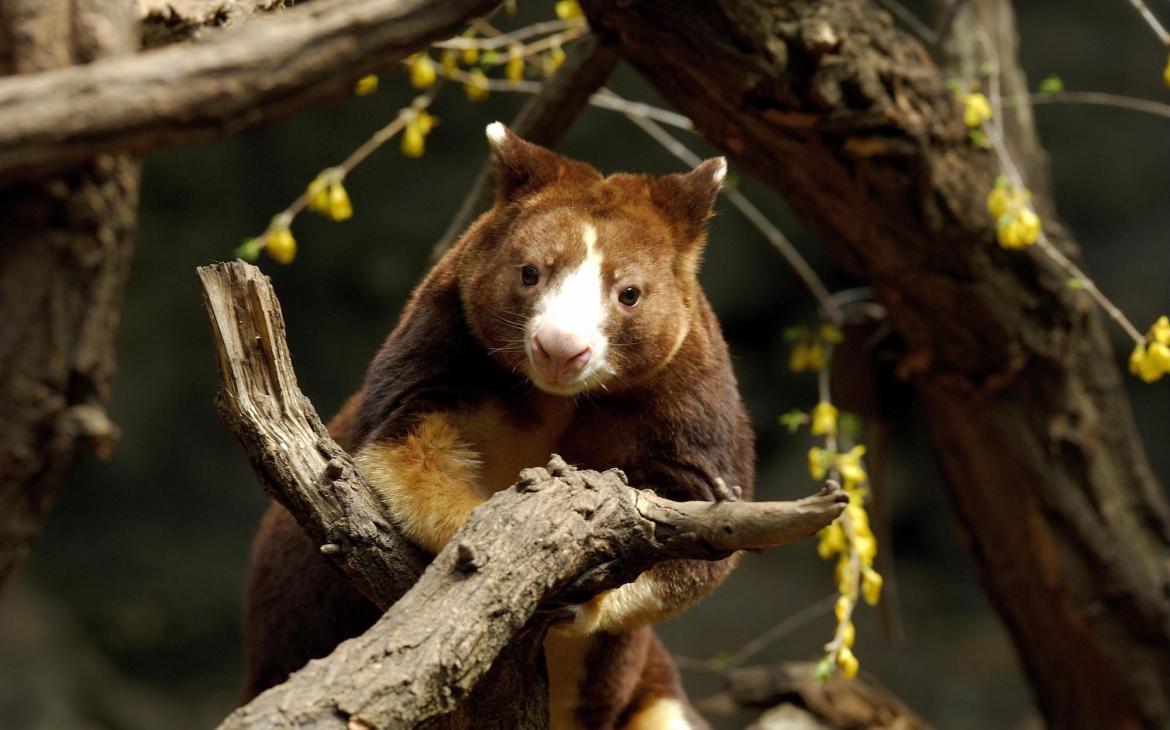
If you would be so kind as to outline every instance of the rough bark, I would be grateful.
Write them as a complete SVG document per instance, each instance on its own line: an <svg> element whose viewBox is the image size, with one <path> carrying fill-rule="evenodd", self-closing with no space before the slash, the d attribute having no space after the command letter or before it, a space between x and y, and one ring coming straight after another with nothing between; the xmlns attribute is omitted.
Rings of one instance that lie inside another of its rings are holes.
<svg viewBox="0 0 1170 730"><path fill-rule="evenodd" d="M1012 252L997 248L983 202L997 171L991 153L971 147L948 81L918 44L894 28L888 15L864 0L660 3L582 0L595 31L613 39L621 54L745 170L771 185L842 263L870 282L911 351L901 370L913 379L974 561L995 604L1010 629L1048 723L1063 728L1170 726L1170 535L1165 498L1148 465L1100 317L1084 293L1068 288L1065 276L1038 251ZM1076 259L1076 244L1049 215L1049 235L1060 249Z"/></svg>
<svg viewBox="0 0 1170 730"><path fill-rule="evenodd" d="M610 49L600 45L595 36L591 35L570 47L562 65L537 94L525 103L510 124L510 130L530 142L554 149L572 123L587 105L591 96L606 83L617 61L617 56ZM490 158L485 157L479 175L458 211L431 251L431 262L437 262L479 215L490 207L494 199L495 189Z"/></svg>
<svg viewBox="0 0 1170 730"><path fill-rule="evenodd" d="M61 485L78 460L89 453L108 454L119 433L105 413L115 366L114 347L121 299L133 246L139 174L138 162L124 155L102 155L40 183L0 188L0 313L0 411L4 422L0 434L0 587L24 559L39 532ZM137 36L131 18L122 5L94 0L7 0L0 8L0 73L30 73L132 50Z"/></svg>
<svg viewBox="0 0 1170 730"><path fill-rule="evenodd" d="M850 681L838 675L823 682L815 678L815 668L812 663L791 662L774 665L732 669L724 678L727 689L725 693L705 700L699 708L724 715L738 708L771 708L795 706L802 710L801 714L782 716L773 712L771 720L763 718L751 727L761 730L791 729L814 723L813 727L848 728L855 730L928 730L930 726L908 707L868 675L863 674Z"/></svg>
<svg viewBox="0 0 1170 730"><path fill-rule="evenodd" d="M547 469L526 469L515 486L498 494L474 512L468 524L434 560L416 583L365 635L343 643L329 657L314 662L231 715L221 727L405 727L443 716L471 693L499 655L518 636L524 650L509 657L529 676L541 677L538 607L553 601L575 601L629 581L658 561L675 558L720 559L737 550L768 548L810 536L843 511L845 495L836 487L796 502L742 503L727 489L720 502L676 502L627 486L621 472L577 471L555 456ZM253 266L239 262L200 268L224 389L218 401L222 414L247 452L265 488L292 512L309 534L329 547L322 551L369 596L383 606L397 598L399 585L384 573L395 572L413 581L417 566L396 556L403 543L376 508L374 495L344 453L328 436L314 410L295 383L278 303L267 279ZM538 727L546 718L507 716L525 710L512 694L501 699L495 717L474 714L475 726ZM527 686L524 697L543 698L543 686Z"/></svg>
<svg viewBox="0 0 1170 730"><path fill-rule="evenodd" d="M65 69L0 79L0 183L98 154L113 151L144 152L159 146L237 134L345 96L362 75L386 70L429 42L454 32L463 22L497 4L492 0L317 0L279 14L252 20L233 32L218 35L204 43L162 48L123 58L105 60L81 69Z"/></svg>
<svg viewBox="0 0 1170 730"><path fill-rule="evenodd" d="M243 22L257 13L281 9L294 3L285 0L136 0L135 12L141 23L143 48L150 48L190 40L197 40L213 30L226 30Z"/></svg>

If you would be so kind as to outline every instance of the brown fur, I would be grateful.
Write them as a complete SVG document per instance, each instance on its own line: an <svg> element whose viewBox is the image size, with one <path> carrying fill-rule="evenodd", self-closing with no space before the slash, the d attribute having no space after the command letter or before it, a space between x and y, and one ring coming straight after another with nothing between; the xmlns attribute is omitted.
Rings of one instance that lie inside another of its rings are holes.
<svg viewBox="0 0 1170 730"><path fill-rule="evenodd" d="M544 463L551 451L586 469L623 468L633 484L679 500L712 499L711 482L719 476L751 493L754 464L752 437L718 324L696 280L705 227L718 186L713 161L688 174L655 179L628 174L605 178L590 168L509 135L497 151L499 190L496 206L479 220L416 289L400 321L372 362L363 388L331 424L331 431L356 458L408 537L436 552L463 523L472 506L513 481L519 468ZM552 677L579 677L576 724L589 728L642 727L657 699L685 700L674 666L647 624L680 611L711 591L733 566L724 562L672 561L658 565L638 582L603 595L583 607L577 622L550 632L546 654L550 662L574 655L585 656L585 667L549 667ZM280 507L271 507L256 538L249 584L246 635L249 668L248 697L371 624L377 613L332 572ZM544 286L586 255L580 235L582 220L596 228L604 275L614 294L607 334L618 372L606 385L569 398L538 391L527 377L524 352L515 346L539 288L520 286L518 271L525 263L539 266ZM616 304L617 293L629 285L642 289L642 300L633 309Z"/></svg>

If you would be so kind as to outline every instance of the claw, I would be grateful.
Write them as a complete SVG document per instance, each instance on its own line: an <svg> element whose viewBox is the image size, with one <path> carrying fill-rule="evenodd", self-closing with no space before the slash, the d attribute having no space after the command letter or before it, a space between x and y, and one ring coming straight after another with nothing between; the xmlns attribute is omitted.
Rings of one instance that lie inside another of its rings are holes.
<svg viewBox="0 0 1170 730"><path fill-rule="evenodd" d="M712 490L716 502L741 501L743 497L742 489L739 485L728 486L725 481L720 476L713 479Z"/></svg>

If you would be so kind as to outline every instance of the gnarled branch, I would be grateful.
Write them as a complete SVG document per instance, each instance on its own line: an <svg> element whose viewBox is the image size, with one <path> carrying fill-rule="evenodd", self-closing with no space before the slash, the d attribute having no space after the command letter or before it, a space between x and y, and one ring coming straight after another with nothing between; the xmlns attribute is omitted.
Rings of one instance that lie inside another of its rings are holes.
<svg viewBox="0 0 1170 730"><path fill-rule="evenodd" d="M344 96L361 75L386 70L429 42L453 32L468 19L491 8L496 0L318 0L282 13L253 20L236 31L219 35L204 43L163 48L128 57L98 61L86 66L0 79L0 183L103 152L123 150L142 152L164 145L235 134Z"/></svg>
<svg viewBox="0 0 1170 730"><path fill-rule="evenodd" d="M795 502L747 503L736 501L679 503L627 486L620 472L577 471L555 456L547 468L526 469L517 483L475 510L469 522L434 560L415 585L364 635L343 643L328 657L311 663L230 716L221 728L288 727L311 728L411 726L451 711L469 694L511 641L526 641L527 654L512 659L539 668L540 643L530 634L516 638L526 626L543 630L536 610L551 600L575 600L629 581L658 561L677 558L720 559L739 549L763 549L807 537L833 520L844 509L845 495L835 487ZM378 510L374 496L344 453L326 434L312 406L296 386L278 304L267 280L251 265L238 262L200 268L224 388L218 404L268 490L288 508L310 535L331 547L324 551L371 599L384 606L393 601L402 577L413 581L416 565L397 556L402 541ZM528 692L543 693L538 679ZM398 578L378 574L399 571Z"/></svg>

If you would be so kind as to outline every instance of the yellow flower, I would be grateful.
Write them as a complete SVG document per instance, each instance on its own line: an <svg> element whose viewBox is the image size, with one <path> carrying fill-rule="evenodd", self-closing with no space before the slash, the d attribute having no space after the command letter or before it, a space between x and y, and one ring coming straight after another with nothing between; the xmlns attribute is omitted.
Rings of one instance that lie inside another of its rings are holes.
<svg viewBox="0 0 1170 730"><path fill-rule="evenodd" d="M583 17L583 13L577 1L575 0L561 0L555 3L555 12L558 18L566 21Z"/></svg>
<svg viewBox="0 0 1170 730"><path fill-rule="evenodd" d="M973 129L977 129L985 122L991 119L992 115L992 109L988 99L984 94L977 92L966 95L964 102L963 120L966 126Z"/></svg>
<svg viewBox="0 0 1170 730"><path fill-rule="evenodd" d="M377 91L379 83L378 75L370 74L360 78L355 84L354 93L359 96L364 96L369 95Z"/></svg>
<svg viewBox="0 0 1170 730"><path fill-rule="evenodd" d="M852 608L850 599L845 596L839 596L834 607L834 611L838 622L845 621Z"/></svg>
<svg viewBox="0 0 1170 730"><path fill-rule="evenodd" d="M793 372L801 372L807 370L818 371L824 368L825 362L825 354L824 347L818 342L807 340L801 340L794 344L790 357L789 366Z"/></svg>
<svg viewBox="0 0 1170 730"><path fill-rule="evenodd" d="M857 485L866 481L868 477L861 463L861 459L865 453L865 445L858 445L836 458L836 466L845 482L846 489L851 489Z"/></svg>
<svg viewBox="0 0 1170 730"><path fill-rule="evenodd" d="M856 633L854 625L851 621L846 621L841 627L841 635L843 644L847 647L851 647L854 645Z"/></svg>
<svg viewBox="0 0 1170 730"><path fill-rule="evenodd" d="M1041 223L1037 215L1029 208L1023 208L1013 215L1006 216L1002 219L998 229L998 241L1003 247L1011 249L1021 249L1034 244L1038 239L1041 228Z"/></svg>
<svg viewBox="0 0 1170 730"><path fill-rule="evenodd" d="M509 51L509 59L506 65L505 74L506 78L512 82L517 82L523 79L525 64L523 53L521 47L517 45L513 45Z"/></svg>
<svg viewBox="0 0 1170 730"><path fill-rule="evenodd" d="M408 62L410 79L411 85L418 89L422 89L429 88L434 85L437 76L435 68L433 63L428 55L424 53L419 53L411 56Z"/></svg>
<svg viewBox="0 0 1170 730"><path fill-rule="evenodd" d="M479 49L475 47L469 47L461 50L460 56L463 63L470 66L478 62L479 58ZM466 37L472 38L473 34Z"/></svg>
<svg viewBox="0 0 1170 730"><path fill-rule="evenodd" d="M295 258L298 247L289 227L285 226L269 233L265 239L265 250L272 259L280 264L290 264Z"/></svg>
<svg viewBox="0 0 1170 730"><path fill-rule="evenodd" d="M560 44L555 44L544 58L543 69L545 75L552 75L564 62L566 55Z"/></svg>
<svg viewBox="0 0 1170 730"><path fill-rule="evenodd" d="M1170 347L1159 342L1152 342L1147 347L1147 351L1146 358L1152 363L1151 368L1156 368L1160 376L1170 372Z"/></svg>
<svg viewBox="0 0 1170 730"><path fill-rule="evenodd" d="M993 219L998 220L1006 213L1011 203L1010 199L1008 186L1004 181L1000 181L992 190L987 199L987 208Z"/></svg>
<svg viewBox="0 0 1170 730"><path fill-rule="evenodd" d="M871 606L875 605L879 602L883 583L883 578L879 573L872 569L868 569L863 572L862 579L862 593L865 600Z"/></svg>
<svg viewBox="0 0 1170 730"><path fill-rule="evenodd" d="M458 70L458 63L456 55L452 50L444 50L440 56L440 65L445 75L451 75Z"/></svg>
<svg viewBox="0 0 1170 730"><path fill-rule="evenodd" d="M311 210L318 212L324 213L328 210L329 202L329 196L328 192L329 182L329 175L323 172L316 177L308 186L308 197L307 207Z"/></svg>
<svg viewBox="0 0 1170 730"><path fill-rule="evenodd" d="M474 102L485 100L489 94L489 86L487 76L482 70L477 68L470 72L470 77L465 84L465 92L468 99Z"/></svg>
<svg viewBox="0 0 1170 730"><path fill-rule="evenodd" d="M871 565L876 555L877 544L871 533L866 535L857 537L854 541L854 548L857 553L860 560L866 565ZM868 526L866 529L868 533Z"/></svg>
<svg viewBox="0 0 1170 730"><path fill-rule="evenodd" d="M336 221L341 221L352 217L352 206L348 194L343 185L343 172L337 168L330 168L319 174L308 186L308 200L307 205L309 209L327 216Z"/></svg>
<svg viewBox="0 0 1170 730"><path fill-rule="evenodd" d="M823 480L827 474L826 455L825 451L816 447L812 447L808 453L808 466L810 474L813 480L818 481Z"/></svg>
<svg viewBox="0 0 1170 730"><path fill-rule="evenodd" d="M347 192L339 180L329 188L328 215L335 221L339 221L346 220L352 217L352 205Z"/></svg>
<svg viewBox="0 0 1170 730"><path fill-rule="evenodd" d="M811 415L811 432L813 436L828 435L835 435L837 431L837 423L838 409L830 403L826 401L820 401L813 409Z"/></svg>
<svg viewBox="0 0 1170 730"><path fill-rule="evenodd" d="M853 568L853 564L847 555L843 554L838 561L835 571L838 592L843 595L855 595L855 582L857 577Z"/></svg>
<svg viewBox="0 0 1170 730"><path fill-rule="evenodd" d="M439 123L439 119L424 109L418 112L416 118L417 123L421 132L424 136L429 135L433 128Z"/></svg>
<svg viewBox="0 0 1170 730"><path fill-rule="evenodd" d="M1163 74L1163 78L1166 84L1170 87L1170 59L1168 59L1167 65L1165 69Z"/></svg>
<svg viewBox="0 0 1170 730"><path fill-rule="evenodd" d="M401 151L405 156L413 158L419 158L424 154L425 148L425 135L419 122L418 117L408 122L404 130L401 142Z"/></svg>
<svg viewBox="0 0 1170 730"><path fill-rule="evenodd" d="M1146 336L1151 340L1170 347L1170 318L1164 315L1160 317L1151 327Z"/></svg>
<svg viewBox="0 0 1170 730"><path fill-rule="evenodd" d="M843 647L839 651L837 658L837 665L843 676L852 679L857 675L859 668L859 662L849 647Z"/></svg>
<svg viewBox="0 0 1170 730"><path fill-rule="evenodd" d="M846 546L844 532L840 525L835 522L822 529L818 534L819 539L818 546L818 554L822 559L826 559L844 550Z"/></svg>
<svg viewBox="0 0 1170 730"><path fill-rule="evenodd" d="M1149 383L1155 382L1168 372L1165 352L1166 346L1156 342L1149 345L1143 344L1137 345L1130 357L1129 366L1131 373L1141 378L1144 382ZM1159 348L1155 353L1154 348Z"/></svg>

